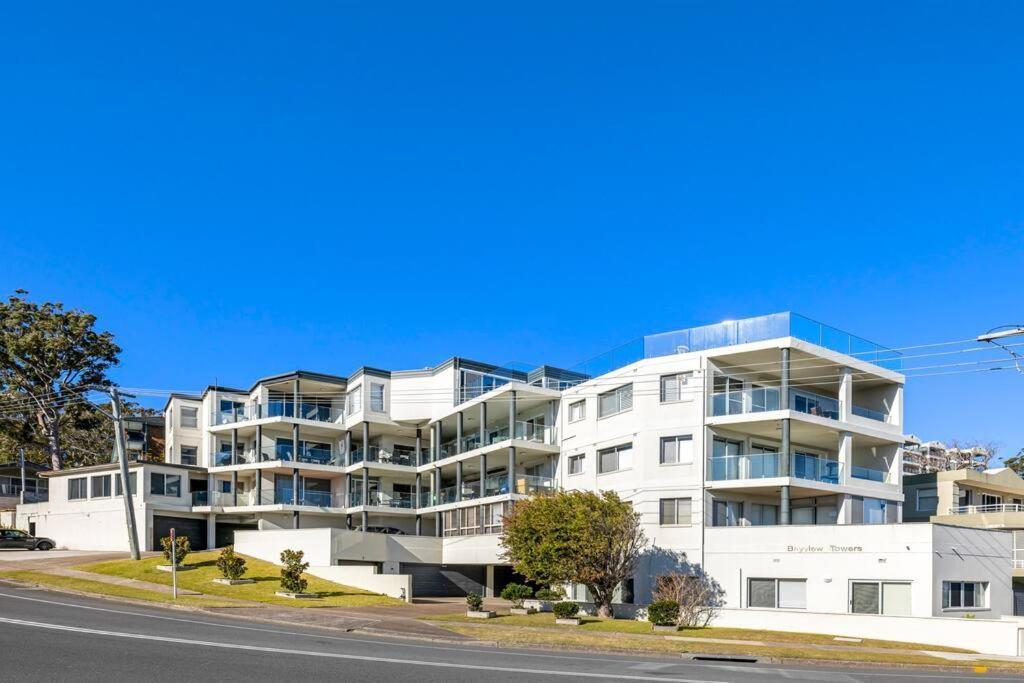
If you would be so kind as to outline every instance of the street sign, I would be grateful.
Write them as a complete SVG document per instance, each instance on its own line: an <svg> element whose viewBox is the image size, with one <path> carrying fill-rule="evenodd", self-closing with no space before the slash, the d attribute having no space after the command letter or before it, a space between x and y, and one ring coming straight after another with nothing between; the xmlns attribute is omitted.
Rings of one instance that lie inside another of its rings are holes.
<svg viewBox="0 0 1024 683"><path fill-rule="evenodd" d="M175 530L172 526L170 530L171 558L172 570L172 599L176 600L177 595L176 580L176 567L177 563L176 556L176 535Z"/></svg>

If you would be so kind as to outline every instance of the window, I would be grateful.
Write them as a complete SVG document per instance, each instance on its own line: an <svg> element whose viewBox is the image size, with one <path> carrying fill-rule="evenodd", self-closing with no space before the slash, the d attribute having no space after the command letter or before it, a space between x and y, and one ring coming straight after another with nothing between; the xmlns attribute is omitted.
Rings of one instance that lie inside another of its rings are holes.
<svg viewBox="0 0 1024 683"><path fill-rule="evenodd" d="M632 462L632 444L631 443L601 450L598 453L599 473L603 474L631 468Z"/></svg>
<svg viewBox="0 0 1024 683"><path fill-rule="evenodd" d="M187 465L197 465L197 447L191 446L180 446L180 463Z"/></svg>
<svg viewBox="0 0 1024 683"><path fill-rule="evenodd" d="M571 403L569 406L569 422L577 422L585 419L586 413L586 400L581 400Z"/></svg>
<svg viewBox="0 0 1024 683"><path fill-rule="evenodd" d="M663 526L668 525L690 525L692 521L692 502L691 498L674 498L670 499L660 499L660 505L659 524Z"/></svg>
<svg viewBox="0 0 1024 683"><path fill-rule="evenodd" d="M806 609L806 579L773 579L753 578L748 580L748 607L760 608L801 609Z"/></svg>
<svg viewBox="0 0 1024 683"><path fill-rule="evenodd" d="M111 478L108 474L103 476L95 476L91 478L91 498L110 497L111 495Z"/></svg>
<svg viewBox="0 0 1024 683"><path fill-rule="evenodd" d="M582 474L584 470L585 455L582 454L574 455L568 457L568 474L571 475Z"/></svg>
<svg viewBox="0 0 1024 683"><path fill-rule="evenodd" d="M356 413L362 410L362 387L357 387L347 394L347 413L350 414Z"/></svg>
<svg viewBox="0 0 1024 683"><path fill-rule="evenodd" d="M934 512L937 510L938 502L937 487L930 487L928 488L922 488L917 490L917 498L916 507L918 511L927 512Z"/></svg>
<svg viewBox="0 0 1024 683"><path fill-rule="evenodd" d="M376 412L382 413L385 412L385 388L384 384L374 383L370 383L370 410Z"/></svg>
<svg viewBox="0 0 1024 683"><path fill-rule="evenodd" d="M863 514L862 523L867 524L884 524L886 521L886 500L870 498L863 498Z"/></svg>
<svg viewBox="0 0 1024 683"><path fill-rule="evenodd" d="M136 472L129 472L129 489L131 494L134 495L137 493L136 476ZM114 477L115 489L115 496L121 496L122 492L121 475L117 473Z"/></svg>
<svg viewBox="0 0 1024 683"><path fill-rule="evenodd" d="M984 493L982 495L982 506L998 505L1002 505L1002 496Z"/></svg>
<svg viewBox="0 0 1024 683"><path fill-rule="evenodd" d="M662 376L660 379L660 402L665 403L681 401L686 399L685 393L684 389L688 384L693 375L692 371L677 374Z"/></svg>
<svg viewBox="0 0 1024 683"><path fill-rule="evenodd" d="M756 503L748 504L747 520L751 526L774 525L778 524L778 506L774 505Z"/></svg>
<svg viewBox="0 0 1024 683"><path fill-rule="evenodd" d="M879 614L895 616L909 616L911 594L909 582L855 581L851 583L850 612L858 614Z"/></svg>
<svg viewBox="0 0 1024 683"><path fill-rule="evenodd" d="M632 384L629 384L599 395L599 419L631 409L633 398Z"/></svg>
<svg viewBox="0 0 1024 683"><path fill-rule="evenodd" d="M666 465L677 464L692 464L693 460L693 452L692 435L679 435L681 436L665 437L661 439L660 458L660 464Z"/></svg>
<svg viewBox="0 0 1024 683"><path fill-rule="evenodd" d="M956 581L952 582L944 581L942 585L942 605L944 609L984 608L986 604L987 582L968 582Z"/></svg>
<svg viewBox="0 0 1024 683"><path fill-rule="evenodd" d="M173 475L153 472L150 476L150 494L157 495L175 497L180 497L181 493L181 479L180 475Z"/></svg>
<svg viewBox="0 0 1024 683"><path fill-rule="evenodd" d="M68 500L74 500L85 499L88 497L87 488L87 478L83 477L81 478L69 479L68 484Z"/></svg>
<svg viewBox="0 0 1024 683"><path fill-rule="evenodd" d="M181 409L180 418L180 427L185 428L194 428L198 427L198 408L192 407L187 407L183 406Z"/></svg>
<svg viewBox="0 0 1024 683"><path fill-rule="evenodd" d="M743 515L743 503L739 501L733 501L715 500L713 507L713 518L712 522L713 526L740 526Z"/></svg>

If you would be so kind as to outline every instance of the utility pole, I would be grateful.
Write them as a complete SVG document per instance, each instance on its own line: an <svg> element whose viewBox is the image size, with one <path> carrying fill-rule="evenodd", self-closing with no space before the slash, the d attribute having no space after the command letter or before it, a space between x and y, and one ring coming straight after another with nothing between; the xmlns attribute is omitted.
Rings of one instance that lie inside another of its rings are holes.
<svg viewBox="0 0 1024 683"><path fill-rule="evenodd" d="M19 451L20 483L21 501L23 505L26 501L25 497L26 485L26 472L24 448L20 446Z"/></svg>
<svg viewBox="0 0 1024 683"><path fill-rule="evenodd" d="M981 335L977 336L976 341L990 343L1006 351L1011 357L1015 365L1016 370L1020 373L1024 373L1024 356L1018 353L1011 348L1002 344L999 340L1010 337L1024 335L1024 325L1003 325L1005 326L996 327Z"/></svg>
<svg viewBox="0 0 1024 683"><path fill-rule="evenodd" d="M120 465L122 495L125 511L132 560L140 560L135 516L130 483L125 440L125 436L121 412L122 408L120 396L116 386L111 386L110 392L115 433L115 442Z"/></svg>

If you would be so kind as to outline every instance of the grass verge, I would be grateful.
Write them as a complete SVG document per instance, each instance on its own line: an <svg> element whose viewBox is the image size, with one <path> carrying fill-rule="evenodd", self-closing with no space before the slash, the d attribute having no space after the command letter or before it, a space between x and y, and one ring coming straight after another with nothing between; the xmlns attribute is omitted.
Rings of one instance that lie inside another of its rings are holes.
<svg viewBox="0 0 1024 683"><path fill-rule="evenodd" d="M691 638L699 638L762 641L800 645L806 644L823 645L843 645L870 648L899 649L925 649L935 651L967 653L972 651L948 647L881 640L865 639L858 643L835 642L834 636L826 634L799 633L720 627L681 629L673 633L657 633L657 637L673 635ZM485 622L459 614L428 617L429 621L444 622L458 622L491 626L547 628L563 631L568 627L556 625L552 613L539 613L525 616L502 614ZM585 633L605 633L655 635L649 622L623 619L601 619L583 616L581 625L573 629Z"/></svg>
<svg viewBox="0 0 1024 683"><path fill-rule="evenodd" d="M280 566L247 556L247 571L244 578L254 579L256 583L230 586L214 583L213 579L222 576L215 566L219 551L204 551L190 554L185 563L197 568L177 573L178 586L205 594L283 606L304 608L315 607L358 607L388 605L405 605L403 601L307 575L308 591L322 594L319 599L297 600L275 596L275 592L280 590ZM161 556L138 561L121 560L85 565L76 568L83 571L167 585L171 584L171 573L156 570L157 565L166 564Z"/></svg>
<svg viewBox="0 0 1024 683"><path fill-rule="evenodd" d="M151 602L182 605L193 607L236 607L240 604L211 599L182 596L175 600L168 594L98 581L49 574L42 572L28 570L0 571L0 578L4 578L32 583L54 588L77 592Z"/></svg>
<svg viewBox="0 0 1024 683"><path fill-rule="evenodd" d="M672 655L687 652L698 652L705 654L745 655L764 658L771 657L786 659L857 664L904 665L928 665L946 668L971 670L977 664L986 664L994 670L1024 673L1024 667L995 662L956 662L921 654L888 653L871 650L818 650L800 647L798 643L787 646L755 646L743 644L693 643L666 640L656 636L629 635L581 630L577 627L560 627L563 631L527 628L478 622L478 625L433 619L439 626L476 639L496 642L500 646L522 647L526 646L569 647L593 651L624 652L632 653L643 652Z"/></svg>

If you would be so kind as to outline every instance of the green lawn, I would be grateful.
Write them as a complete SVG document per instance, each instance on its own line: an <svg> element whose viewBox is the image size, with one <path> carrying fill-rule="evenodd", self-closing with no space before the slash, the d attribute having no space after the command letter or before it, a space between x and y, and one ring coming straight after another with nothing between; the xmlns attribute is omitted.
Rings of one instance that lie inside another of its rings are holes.
<svg viewBox="0 0 1024 683"><path fill-rule="evenodd" d="M939 646L866 639L859 643L835 642L833 635L823 634L799 633L716 627L681 629L674 633L657 632L657 636L676 635L691 638L711 638L737 640L764 641L778 643L842 645L892 649L922 649L951 652L972 652L967 650ZM553 613L540 613L524 616L503 614L486 621L467 617L461 614L425 617L425 620L440 622L459 622L471 624L496 626L546 628L563 631L567 629L585 633L609 633L654 635L650 622L622 619L601 619L583 616L579 627L566 627L555 624Z"/></svg>
<svg viewBox="0 0 1024 683"><path fill-rule="evenodd" d="M363 590L334 583L306 574L308 585L307 591L321 594L321 598L295 600L276 596L275 592L280 590L280 567L274 564L246 556L248 570L244 578L256 579L254 584L230 586L214 583L213 579L221 577L216 567L216 561L219 551L192 552L186 559L186 564L193 565L197 569L177 572L178 586L206 594L292 607L356 607L386 605L405 605L403 601ZM88 572L129 578L155 583L170 585L172 578L170 573L156 570L156 566L167 563L161 556L138 561L122 560L86 565L76 568Z"/></svg>
<svg viewBox="0 0 1024 683"><path fill-rule="evenodd" d="M0 578L7 578L75 592L162 603L171 603L194 607L237 607L239 603L202 598L183 596L174 601L171 595L160 592L66 576L54 575L36 571L19 570L0 572Z"/></svg>

